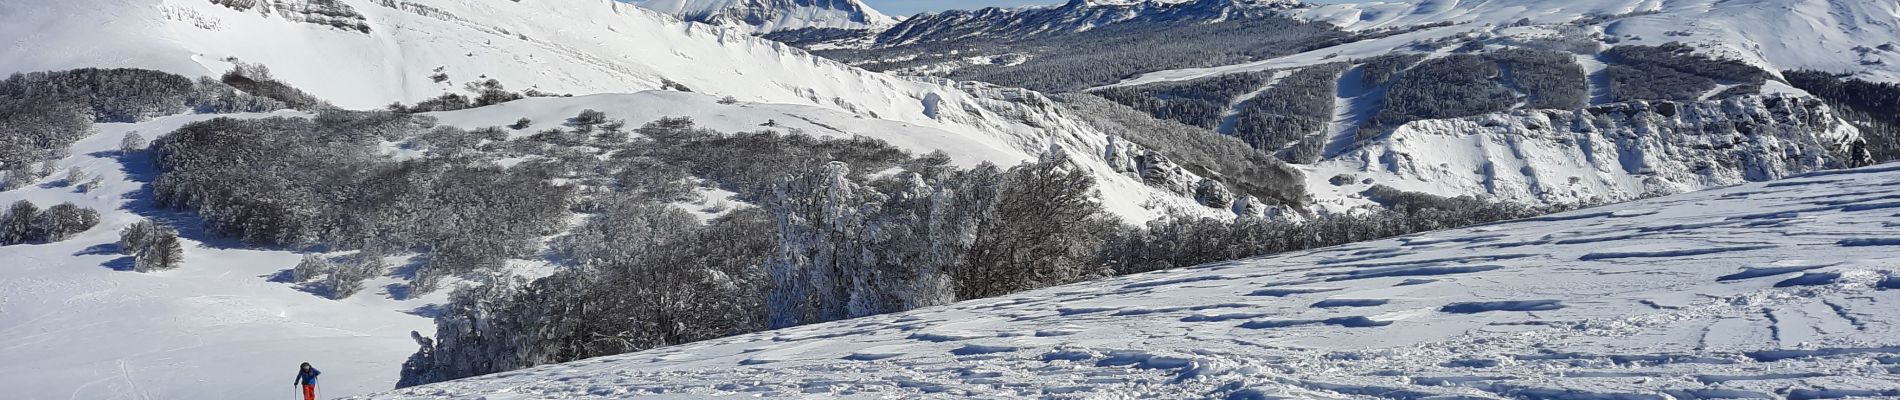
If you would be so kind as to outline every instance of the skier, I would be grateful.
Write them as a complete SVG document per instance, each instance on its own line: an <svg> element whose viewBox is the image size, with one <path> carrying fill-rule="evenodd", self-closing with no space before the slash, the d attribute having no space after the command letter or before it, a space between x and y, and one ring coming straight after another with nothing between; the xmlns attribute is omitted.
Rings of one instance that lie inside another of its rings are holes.
<svg viewBox="0 0 1900 400"><path fill-rule="evenodd" d="M316 400L316 388L317 378L320 372L313 367L307 362L301 364L300 369L293 383L293 386L301 386L304 400Z"/></svg>

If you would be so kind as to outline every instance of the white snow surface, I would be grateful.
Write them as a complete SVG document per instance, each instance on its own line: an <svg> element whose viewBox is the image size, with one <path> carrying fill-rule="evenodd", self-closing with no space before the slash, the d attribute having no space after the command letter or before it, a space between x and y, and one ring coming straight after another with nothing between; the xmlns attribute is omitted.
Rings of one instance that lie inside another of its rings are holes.
<svg viewBox="0 0 1900 400"><path fill-rule="evenodd" d="M362 399L480 398L493 400L657 397L952 398L1106 398L1529 399L1900 398L1900 287L1900 228L1900 165L1890 164L1659 198L1517 221L1123 277L909 312L800 327L497 374L371 395Z"/></svg>
<svg viewBox="0 0 1900 400"><path fill-rule="evenodd" d="M874 29L896 24L896 19L885 15L858 0L627 0L632 4L651 9L691 21L701 21L764 32L810 28Z"/></svg>

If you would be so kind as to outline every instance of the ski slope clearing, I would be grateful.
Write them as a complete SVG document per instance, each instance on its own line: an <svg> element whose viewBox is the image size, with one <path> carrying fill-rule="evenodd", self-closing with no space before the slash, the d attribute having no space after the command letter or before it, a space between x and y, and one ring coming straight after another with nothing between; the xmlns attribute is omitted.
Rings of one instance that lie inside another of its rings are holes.
<svg viewBox="0 0 1900 400"><path fill-rule="evenodd" d="M363 294L336 302L281 279L300 260L298 253L247 248L203 233L195 216L152 208L147 187L155 172L145 154L119 157L119 138L134 130L150 138L213 115L164 117L137 124L97 124L98 133L75 144L59 168L75 167L101 180L101 188L83 193L50 177L39 185L0 193L0 203L28 200L46 206L68 201L100 211L100 225L65 242L0 246L0 336L7 339L0 349L0 383L9 399L284 399L299 362L311 362L325 372L320 379L325 396L361 394L393 387L404 359L416 347L408 332L433 328L424 306L445 301L446 292L412 298L394 295L402 279L381 277L369 281ZM118 230L144 217L168 221L182 229L185 263L174 271L132 273L132 257L117 252ZM243 119L267 115L235 115Z"/></svg>
<svg viewBox="0 0 1900 400"><path fill-rule="evenodd" d="M1900 316L1890 311L1900 302L1900 259L1893 255L1900 214L1868 205L1889 203L1900 184L1900 166L1886 165L1640 201L1542 218L1145 274L896 314L801 327L498 374L362 397L366 399L556 399L649 396L910 397L1476 399L1797 399L1900 396Z"/></svg>

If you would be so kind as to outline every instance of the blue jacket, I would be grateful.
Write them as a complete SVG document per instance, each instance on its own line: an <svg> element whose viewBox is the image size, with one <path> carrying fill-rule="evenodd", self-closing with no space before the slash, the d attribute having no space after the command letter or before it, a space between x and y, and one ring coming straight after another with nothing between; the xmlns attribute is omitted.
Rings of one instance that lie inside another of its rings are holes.
<svg viewBox="0 0 1900 400"><path fill-rule="evenodd" d="M292 384L311 385L317 385L317 378L320 373L321 372L312 367L307 375L300 371Z"/></svg>

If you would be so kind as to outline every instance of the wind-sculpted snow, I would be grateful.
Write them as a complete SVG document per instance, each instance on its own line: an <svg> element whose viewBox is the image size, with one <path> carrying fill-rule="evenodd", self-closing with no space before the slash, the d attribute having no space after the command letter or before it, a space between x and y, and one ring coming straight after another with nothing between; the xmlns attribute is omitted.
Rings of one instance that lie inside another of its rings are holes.
<svg viewBox="0 0 1900 400"><path fill-rule="evenodd" d="M504 399L620 398L642 396L1115 398L1546 399L1824 398L1893 396L1900 366L1900 264L1891 247L1856 244L1900 221L1892 212L1843 208L1900 181L1900 171L1876 167L1765 184L1759 183L1633 202L1556 216L1124 277L894 314L789 329L542 367L367 396L371 399L475 398ZM1711 224L1741 215L1798 212L1775 225Z"/></svg>

